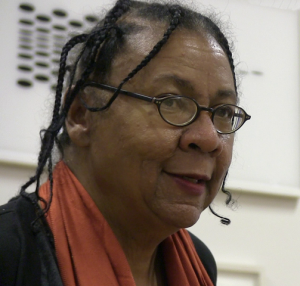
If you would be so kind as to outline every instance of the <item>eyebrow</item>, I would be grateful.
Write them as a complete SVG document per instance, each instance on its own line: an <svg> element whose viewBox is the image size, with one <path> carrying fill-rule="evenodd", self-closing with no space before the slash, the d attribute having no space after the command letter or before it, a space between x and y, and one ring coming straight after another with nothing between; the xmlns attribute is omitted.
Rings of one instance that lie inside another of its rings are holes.
<svg viewBox="0 0 300 286"><path fill-rule="evenodd" d="M194 88L191 82L187 80L181 78L173 74L164 74L155 78L154 81L165 80L171 80L173 81L181 87L185 88L189 88L190 90L194 90Z"/></svg>
<svg viewBox="0 0 300 286"><path fill-rule="evenodd" d="M224 90L218 90L216 94L215 95L216 98L230 98L234 99L236 103L238 103L238 99L237 95L235 91L231 89L226 89Z"/></svg>
<svg viewBox="0 0 300 286"><path fill-rule="evenodd" d="M156 80L154 81L165 80L171 80L173 81L181 87L186 88L187 88L193 91L195 90L193 85L189 80L183 79L173 74L163 74L154 79ZM236 101L238 100L237 93L236 94L235 90L229 89L226 89L222 90L218 90L214 95L214 97L225 98L232 98Z"/></svg>

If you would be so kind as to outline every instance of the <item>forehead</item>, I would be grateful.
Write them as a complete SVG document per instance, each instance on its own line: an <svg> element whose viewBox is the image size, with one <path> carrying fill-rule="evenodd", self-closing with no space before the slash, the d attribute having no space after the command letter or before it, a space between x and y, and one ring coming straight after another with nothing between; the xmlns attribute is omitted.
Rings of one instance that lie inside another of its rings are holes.
<svg viewBox="0 0 300 286"><path fill-rule="evenodd" d="M212 87L220 88L228 90L232 89L234 94L234 82L232 73L228 59L222 48L213 37L202 32L183 30L175 30L166 43L157 54L127 85L153 84L158 85L161 81L173 82L179 85L193 89L203 88L210 89L212 93ZM158 36L154 29L147 29L133 36L129 42L124 52L119 54L115 59L112 65L111 74L111 84L118 85L148 54L159 40L161 39L161 35Z"/></svg>

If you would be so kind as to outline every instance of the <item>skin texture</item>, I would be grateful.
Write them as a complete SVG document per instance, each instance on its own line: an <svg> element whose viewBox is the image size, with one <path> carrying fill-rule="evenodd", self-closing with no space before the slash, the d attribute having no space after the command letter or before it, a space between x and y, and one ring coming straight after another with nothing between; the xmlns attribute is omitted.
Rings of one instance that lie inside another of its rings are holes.
<svg viewBox="0 0 300 286"><path fill-rule="evenodd" d="M157 270L157 247L162 240L179 229L191 226L197 222L202 211L209 206L219 190L231 160L234 135L218 135L208 113L203 111L195 122L185 127L173 127L162 120L154 104L125 96L120 94L109 109L103 112L91 113L82 106L77 98L72 105L66 123L66 127L72 143L65 151L65 161L89 193L113 229L124 250L136 281L137 285L162 285L161 268ZM212 107L226 103L236 104L233 77L227 57L215 40L208 36L195 32L178 30L174 32L167 43L152 61L132 79L124 85L123 89L151 96L159 96L166 93L179 94L193 97L201 106ZM140 45L134 45L134 40L127 48L125 54L117 56L113 63L109 81L110 85L117 86L121 81L143 58L158 40L149 30L140 35ZM200 187L186 180L182 176L202 178ZM110 92L93 89L92 94L103 98L110 96ZM89 90L84 97L89 98Z"/></svg>

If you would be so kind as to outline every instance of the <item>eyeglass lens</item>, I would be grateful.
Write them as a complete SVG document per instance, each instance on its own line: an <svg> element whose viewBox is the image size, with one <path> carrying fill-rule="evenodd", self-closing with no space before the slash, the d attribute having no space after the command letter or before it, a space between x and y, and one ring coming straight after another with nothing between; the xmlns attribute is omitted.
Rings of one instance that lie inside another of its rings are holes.
<svg viewBox="0 0 300 286"><path fill-rule="evenodd" d="M178 126L185 126L189 124L195 117L197 113L198 108L196 104L192 99L184 97L170 97L162 100L159 107L159 111L164 120L171 124ZM240 108L234 105L222 105L214 110L212 117L212 119L216 129L221 133L230 133L235 131L242 125L245 120L245 112Z"/></svg>
<svg viewBox="0 0 300 286"><path fill-rule="evenodd" d="M197 106L194 101L184 97L170 97L172 98L167 98L162 101L160 107L160 113L163 118L168 122L175 125L180 126L186 125L193 120L197 112Z"/></svg>
<svg viewBox="0 0 300 286"><path fill-rule="evenodd" d="M243 123L245 119L245 114L243 110L236 106L232 105L225 105L217 108L214 113L213 117L213 121L215 126L217 130L223 133L230 133L237 130Z"/></svg>

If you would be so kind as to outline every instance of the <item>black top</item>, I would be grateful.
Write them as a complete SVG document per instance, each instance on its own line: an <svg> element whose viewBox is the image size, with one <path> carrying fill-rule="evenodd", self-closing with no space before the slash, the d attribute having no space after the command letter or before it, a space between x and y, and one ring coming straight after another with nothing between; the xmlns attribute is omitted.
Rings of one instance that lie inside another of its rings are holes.
<svg viewBox="0 0 300 286"><path fill-rule="evenodd" d="M32 194L28 197L18 196L6 204L0 207L0 286L63 286L59 272L55 254L53 238L51 231L44 220L40 220L33 224L31 223L36 219L37 203L36 196ZM217 270L215 261L211 253L204 243L194 235L190 233L192 239L198 254L214 285L216 285Z"/></svg>

